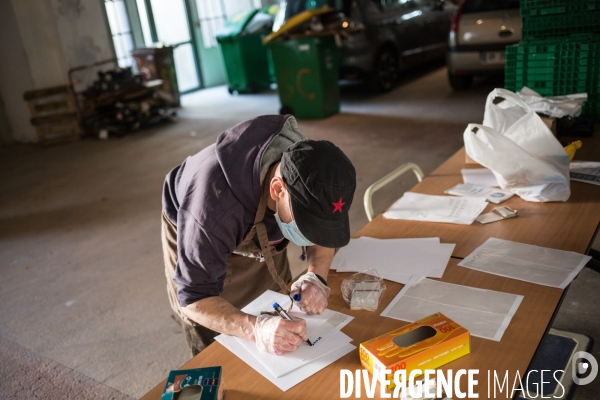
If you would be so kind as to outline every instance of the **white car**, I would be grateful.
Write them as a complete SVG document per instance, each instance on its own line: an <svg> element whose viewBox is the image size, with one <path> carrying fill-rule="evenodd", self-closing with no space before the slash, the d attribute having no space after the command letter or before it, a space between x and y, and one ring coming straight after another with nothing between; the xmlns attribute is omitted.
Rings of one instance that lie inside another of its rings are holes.
<svg viewBox="0 0 600 400"><path fill-rule="evenodd" d="M450 30L447 54L448 80L452 88L456 90L468 89L472 84L474 76L495 73L503 73L505 65L505 46L521 42L522 25L519 0L462 0L453 18Z"/></svg>

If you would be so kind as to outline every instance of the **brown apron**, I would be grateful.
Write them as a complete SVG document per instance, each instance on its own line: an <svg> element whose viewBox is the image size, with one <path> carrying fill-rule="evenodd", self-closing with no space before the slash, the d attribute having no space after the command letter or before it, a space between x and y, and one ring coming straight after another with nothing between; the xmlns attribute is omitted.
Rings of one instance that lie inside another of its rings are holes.
<svg viewBox="0 0 600 400"><path fill-rule="evenodd" d="M280 290L289 295L289 291L286 285L291 279L291 275L286 249L288 242L287 238L276 246L270 245L263 219L266 211L270 180L266 179L253 225L242 242L227 259L228 264L223 292L219 295L237 308L242 308L268 289L275 290ZM185 323L186 335L194 355L210 343L217 333L201 326L187 317L182 311L177 296L177 287L173 281L177 260L177 227L162 213L162 240L168 296L172 309ZM257 234L261 248L257 247L253 239ZM196 332L191 331L188 327L194 327ZM191 343L199 340L204 343Z"/></svg>

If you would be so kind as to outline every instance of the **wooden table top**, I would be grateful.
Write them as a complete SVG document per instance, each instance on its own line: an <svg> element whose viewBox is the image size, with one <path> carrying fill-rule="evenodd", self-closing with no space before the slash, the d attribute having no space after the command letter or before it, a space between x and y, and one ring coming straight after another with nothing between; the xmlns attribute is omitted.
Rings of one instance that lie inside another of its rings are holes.
<svg viewBox="0 0 600 400"><path fill-rule="evenodd" d="M487 398L487 370L495 370L504 377L505 371L509 371L511 386L517 370L523 376L545 332L563 291L558 289L491 275L457 266L458 260L452 258L441 281L521 295L525 297L500 342L471 337L471 354L443 366L441 370L480 369L477 388L481 398ZM306 399L319 398L326 399L339 398L340 378L340 369L361 370L358 348L284 393L220 344L215 343L181 367L181 369L205 367L219 365L223 367L224 380L227 390L226 399ZM340 292L341 281L352 273L338 273L331 271L329 281L332 292L329 301L329 308L356 317L342 331L353 338L353 344L357 346L362 342L405 325L407 322L379 316L383 310L398 293L403 285L385 280L387 286L376 312L352 311L344 301ZM160 399L166 381L163 381L141 399L143 400ZM461 382L461 388L465 388L466 382Z"/></svg>
<svg viewBox="0 0 600 400"><path fill-rule="evenodd" d="M516 196L500 204L519 210L520 217L483 225L477 222L470 225L463 225L387 219L380 215L356 233L355 237L366 236L378 238L404 238L437 237L444 243L456 243L453 257L464 258L490 237L494 237L518 242L585 254L600 222L600 186L579 182L571 182L571 195L568 201L543 203L527 202ZM435 195L444 195L444 190L463 182L460 170L464 168L478 168L464 163L465 156L464 148L456 153L421 182L412 188L411 192ZM498 205L489 203L484 212L489 212Z"/></svg>
<svg viewBox="0 0 600 400"><path fill-rule="evenodd" d="M475 223L469 226L385 219L380 215L356 233L353 237L368 236L380 238L439 237L443 243L457 243L453 257L464 258L489 237L494 237L558 249L585 253L597 229L600 218L600 186L571 182L572 196L567 202L545 203L526 202L516 197L502 203L520 211L520 217L485 225ZM563 290L497 276L457 266L460 260L451 259L441 281L503 292L524 295L523 300L500 342L471 337L471 354L443 366L440 370L479 369L477 391L481 398L487 398L487 371L496 371L503 377L507 370L511 387L517 371L524 375L548 327L562 295ZM357 350L353 351L286 392L282 391L218 343L214 343L179 369L183 369L222 365L227 399L276 399L339 398L340 369L354 370L362 368ZM342 298L340 288L342 280L352 274L330 271L329 282L332 291L329 301L329 308L356 317L342 331L351 337L355 345L406 324L405 322L379 316L404 285L388 281L377 312L351 311ZM461 168L478 168L464 164L464 149L461 149L411 190L420 193L442 195L444 190L462 182ZM598 161L600 157L600 142L597 131L594 140L584 139L584 148L577 153L576 159ZM166 381L163 381L144 396L142 400L160 399ZM465 390L466 379L462 379L460 389ZM494 205L488 205L485 212L490 212ZM380 393L377 387L376 399Z"/></svg>

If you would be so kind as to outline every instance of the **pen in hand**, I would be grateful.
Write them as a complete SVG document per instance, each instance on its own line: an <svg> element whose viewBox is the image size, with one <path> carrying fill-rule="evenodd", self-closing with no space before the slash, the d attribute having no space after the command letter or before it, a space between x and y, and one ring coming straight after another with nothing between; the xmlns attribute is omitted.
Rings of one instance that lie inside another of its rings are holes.
<svg viewBox="0 0 600 400"><path fill-rule="evenodd" d="M288 315L286 311L282 309L280 305L278 303L274 303L273 306L274 309L281 318L287 320L292 320L292 318ZM305 342L310 346L312 346L312 344L308 338Z"/></svg>

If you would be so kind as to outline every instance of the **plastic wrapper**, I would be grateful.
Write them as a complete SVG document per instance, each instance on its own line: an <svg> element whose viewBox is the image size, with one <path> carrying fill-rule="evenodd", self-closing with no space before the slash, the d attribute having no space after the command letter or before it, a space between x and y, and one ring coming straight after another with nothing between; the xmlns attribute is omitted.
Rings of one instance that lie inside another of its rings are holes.
<svg viewBox="0 0 600 400"><path fill-rule="evenodd" d="M376 311L378 307L380 297L383 291L386 287L383 280L375 269L372 268L353 275L343 280L341 286L341 291L344 299L352 310L361 310Z"/></svg>
<svg viewBox="0 0 600 400"><path fill-rule="evenodd" d="M542 96L538 93L528 87L524 86L520 92L516 92L520 99L524 101L531 109L538 113L542 113L550 117L561 118L568 116L569 117L578 117L581 113L583 105L588 98L587 93L579 93L560 96L546 97Z"/></svg>

